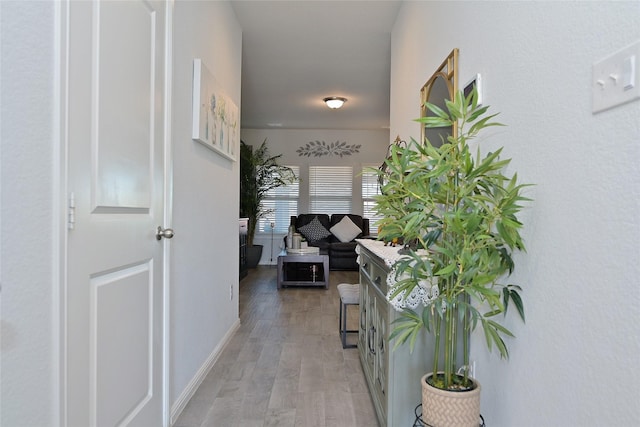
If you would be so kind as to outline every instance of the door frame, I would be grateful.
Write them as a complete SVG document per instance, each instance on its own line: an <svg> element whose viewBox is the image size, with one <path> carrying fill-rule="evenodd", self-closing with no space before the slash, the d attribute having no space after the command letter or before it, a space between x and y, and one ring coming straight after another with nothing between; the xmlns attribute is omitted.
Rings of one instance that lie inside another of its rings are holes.
<svg viewBox="0 0 640 427"><path fill-rule="evenodd" d="M69 64L69 3L74 0L61 0L53 3L54 13L54 93L55 105L53 115L56 126L55 133L56 143L53 152L53 200L58 200L59 208L54 210L54 230L52 254L53 264L57 269L54 273L53 281L54 293L58 298L53 300L53 321L54 365L59 367L54 379L53 401L54 409L53 421L60 426L67 426L67 350L68 341L67 332L68 260L68 246L69 216L73 208L69 198L69 184L68 180L69 166L68 112ZM165 26L164 91L164 139L163 143L164 159L164 186L163 227L172 227L173 188L172 129L171 125L172 111L173 13L175 0L165 0ZM163 239L163 282L162 333L163 337L162 396L162 413L163 427L169 427L171 410L170 393L170 276L171 246L168 239Z"/></svg>
<svg viewBox="0 0 640 427"><path fill-rule="evenodd" d="M173 200L173 168L172 121L173 43L173 20L174 0L165 0L165 54L164 133L164 215L165 227L172 228L173 220L172 214ZM162 314L163 322L163 346L162 411L163 427L170 427L171 421L170 380L171 376L170 367L170 356L171 352L170 341L171 321L170 299L171 245L169 239L162 239L164 247L163 254L163 310Z"/></svg>

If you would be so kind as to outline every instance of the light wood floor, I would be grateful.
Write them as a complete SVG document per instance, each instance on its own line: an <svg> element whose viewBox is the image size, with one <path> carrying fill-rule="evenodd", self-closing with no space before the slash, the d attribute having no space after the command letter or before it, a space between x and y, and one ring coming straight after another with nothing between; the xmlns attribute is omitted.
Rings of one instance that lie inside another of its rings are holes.
<svg viewBox="0 0 640 427"><path fill-rule="evenodd" d="M358 283L358 272L330 272L330 290L322 288L285 288L278 291L276 285L276 268L263 266L252 270L240 283L240 310L241 326L224 350L213 368L176 422L175 427L290 426L339 427L378 426L374 410L359 360L357 348L342 349L338 331L339 302L336 287L338 283ZM357 308L349 307L355 316L349 316L351 329L357 326ZM350 334L350 341L355 342L356 334Z"/></svg>

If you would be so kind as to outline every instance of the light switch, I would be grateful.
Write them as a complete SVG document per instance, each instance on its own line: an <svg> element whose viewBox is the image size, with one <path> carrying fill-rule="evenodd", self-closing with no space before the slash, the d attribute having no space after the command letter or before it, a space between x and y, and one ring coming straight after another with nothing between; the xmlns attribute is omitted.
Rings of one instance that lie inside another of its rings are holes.
<svg viewBox="0 0 640 427"><path fill-rule="evenodd" d="M640 58L640 41L639 41L615 53L593 65L592 87L593 101L592 111L596 113L640 98L640 83L639 74L637 71L637 59Z"/></svg>

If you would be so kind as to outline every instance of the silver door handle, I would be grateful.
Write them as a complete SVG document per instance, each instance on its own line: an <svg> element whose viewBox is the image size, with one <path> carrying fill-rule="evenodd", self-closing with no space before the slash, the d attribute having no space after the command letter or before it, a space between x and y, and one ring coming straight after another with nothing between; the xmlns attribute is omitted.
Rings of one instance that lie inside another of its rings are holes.
<svg viewBox="0 0 640 427"><path fill-rule="evenodd" d="M169 228L164 229L160 226L158 226L156 232L156 239L160 241L163 237L169 239L173 238L174 234L174 233L173 229Z"/></svg>

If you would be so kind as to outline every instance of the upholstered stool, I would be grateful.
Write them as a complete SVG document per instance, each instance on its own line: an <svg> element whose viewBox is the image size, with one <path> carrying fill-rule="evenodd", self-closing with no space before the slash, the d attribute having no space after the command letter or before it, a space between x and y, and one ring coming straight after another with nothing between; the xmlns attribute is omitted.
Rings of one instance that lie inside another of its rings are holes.
<svg viewBox="0 0 640 427"><path fill-rule="evenodd" d="M347 330L347 306L352 305L359 306L360 292L360 284L351 284L341 283L337 287L340 298L340 312L339 329L343 348L350 348L357 347L357 345L347 345L346 340L346 333L357 333L359 330Z"/></svg>

